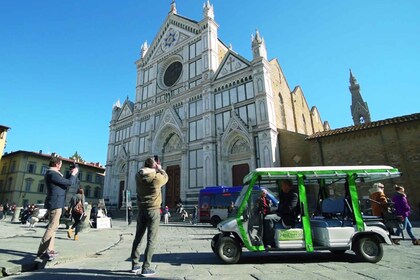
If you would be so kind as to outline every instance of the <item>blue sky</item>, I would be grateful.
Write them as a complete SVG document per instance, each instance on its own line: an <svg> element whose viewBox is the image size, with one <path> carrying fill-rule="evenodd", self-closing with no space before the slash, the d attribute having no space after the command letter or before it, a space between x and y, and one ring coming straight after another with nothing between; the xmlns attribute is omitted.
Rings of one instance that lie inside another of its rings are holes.
<svg viewBox="0 0 420 280"><path fill-rule="evenodd" d="M169 12L171 0L119 0L62 1L2 0L0 4L0 124L10 127L5 152L20 150L54 152L69 158L76 151L87 161L105 164L112 106L119 99L123 102L126 98L135 99L136 68L134 62L140 57L140 46L146 40L151 43ZM362 96L368 104L373 121L420 112L418 93L420 74L420 1L414 0L397 1L391 0L347 1L325 0L321 1L303 0L266 0L262 1L214 0L215 19L219 26L219 38L245 58L251 59L251 36L257 28L265 40L269 59L278 59L291 89L300 85L310 107L317 106L323 121L328 121L333 129L352 125L350 110L351 96L348 89L350 67L361 88ZM176 4L179 15L198 21L202 19L203 0L177 0Z"/></svg>

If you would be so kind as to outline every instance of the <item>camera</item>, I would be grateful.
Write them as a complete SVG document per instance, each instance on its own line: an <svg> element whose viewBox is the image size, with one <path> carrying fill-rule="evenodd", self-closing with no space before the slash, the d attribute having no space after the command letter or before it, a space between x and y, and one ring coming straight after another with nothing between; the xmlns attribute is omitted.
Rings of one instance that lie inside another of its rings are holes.
<svg viewBox="0 0 420 280"><path fill-rule="evenodd" d="M72 170L77 167L78 169L78 164L77 163L74 163L70 164L70 165L69 169Z"/></svg>
<svg viewBox="0 0 420 280"><path fill-rule="evenodd" d="M160 160L158 156L159 155L154 155L154 161L159 164L160 164Z"/></svg>

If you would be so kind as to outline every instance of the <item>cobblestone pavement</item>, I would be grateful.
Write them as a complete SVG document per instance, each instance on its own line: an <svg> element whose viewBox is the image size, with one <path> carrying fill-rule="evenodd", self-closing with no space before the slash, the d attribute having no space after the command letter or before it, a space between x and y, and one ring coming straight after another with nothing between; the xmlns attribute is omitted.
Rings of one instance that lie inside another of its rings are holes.
<svg viewBox="0 0 420 280"><path fill-rule="evenodd" d="M401 241L401 245L384 246L385 251L383 259L379 263L373 264L358 261L352 251L339 256L326 251L311 254L305 253L252 253L244 249L240 263L232 265L222 264L210 249L210 239L218 232L214 228L204 225L193 226L186 223L172 223L160 226L159 243L154 256L152 265L158 272L152 279L239 279L243 280L252 279L324 279L420 279L420 246L413 246L410 240ZM106 279L128 279L140 277L130 272L131 264L129 257L135 230L135 224L128 227L123 221L115 220L112 229L91 230L80 235L80 241L67 240L65 229L60 229L57 234L56 249L62 253L55 261L47 263L39 262L35 268L17 275L7 276L7 279L61 279L90 279L96 277ZM43 227L30 230L23 225L0 222L0 262L22 263L22 259L35 259L34 254L44 231ZM9 232L13 229L14 236L6 236L5 229ZM413 231L420 237L420 228L416 227Z"/></svg>

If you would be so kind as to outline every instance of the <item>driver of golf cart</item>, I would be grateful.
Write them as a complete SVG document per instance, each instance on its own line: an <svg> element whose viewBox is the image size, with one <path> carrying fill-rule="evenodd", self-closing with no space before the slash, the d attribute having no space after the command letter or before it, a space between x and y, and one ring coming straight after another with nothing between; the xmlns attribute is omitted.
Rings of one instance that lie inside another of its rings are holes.
<svg viewBox="0 0 420 280"><path fill-rule="evenodd" d="M299 204L298 195L294 189L293 191L293 184L291 180L281 180L281 189L279 197L279 204L276 213L267 215L265 216L264 221L263 242L266 247L274 247L275 233L275 228L281 228L288 229L294 227L299 214Z"/></svg>

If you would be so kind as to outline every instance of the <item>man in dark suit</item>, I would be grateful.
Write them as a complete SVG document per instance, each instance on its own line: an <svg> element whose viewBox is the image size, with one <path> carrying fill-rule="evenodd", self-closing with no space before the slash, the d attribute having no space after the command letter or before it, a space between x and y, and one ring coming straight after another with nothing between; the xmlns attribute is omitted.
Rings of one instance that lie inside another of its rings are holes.
<svg viewBox="0 0 420 280"><path fill-rule="evenodd" d="M264 226L263 239L264 243L267 247L275 246L274 240L275 230L275 224L281 222L282 228L287 229L295 226L296 219L299 212L298 194L292 189L293 183L289 180L281 180L281 191L279 197L279 203L278 208L276 213L265 216L264 221Z"/></svg>
<svg viewBox="0 0 420 280"><path fill-rule="evenodd" d="M78 166L70 171L70 176L68 179L63 177L60 171L62 164L62 160L54 155L50 160L48 169L44 177L47 188L47 196L45 200L45 208L48 209L49 223L39 246L37 256L43 259L50 261L54 259L58 254L54 251L54 246L55 234L59 226L59 223L63 207L64 209L66 191L70 186L76 182L78 170Z"/></svg>

